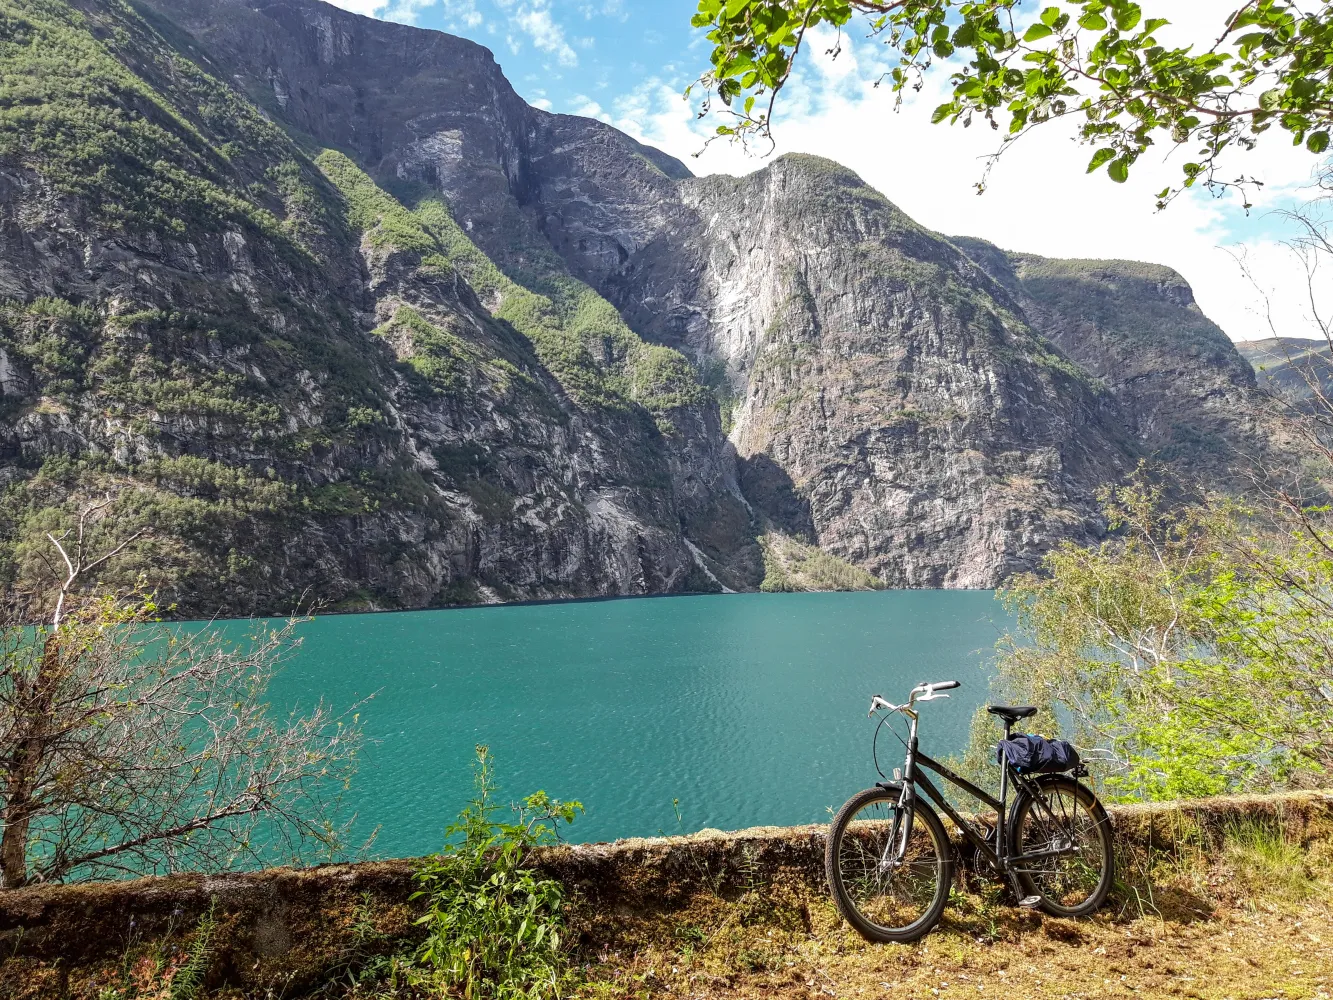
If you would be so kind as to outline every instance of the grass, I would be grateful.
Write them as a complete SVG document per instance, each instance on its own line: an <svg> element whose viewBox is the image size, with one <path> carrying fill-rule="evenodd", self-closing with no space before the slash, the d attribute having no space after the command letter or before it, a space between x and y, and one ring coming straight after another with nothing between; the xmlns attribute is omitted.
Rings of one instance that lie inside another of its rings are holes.
<svg viewBox="0 0 1333 1000"><path fill-rule="evenodd" d="M771 530L759 538L764 564L765 576L760 588L762 592L862 591L883 589L885 584L871 574L838 557L775 530Z"/></svg>
<svg viewBox="0 0 1333 1000"><path fill-rule="evenodd" d="M1224 861L1236 874L1237 886L1257 898L1300 903L1317 896L1322 886L1307 866L1305 854L1287 834L1281 823L1263 822L1244 817L1229 824L1224 833Z"/></svg>
<svg viewBox="0 0 1333 1000"><path fill-rule="evenodd" d="M1220 845L1188 840L1177 854L1135 866L1104 909L1091 919L1070 921L1021 910L1001 901L1002 891L991 879L964 873L939 928L911 945L868 945L841 922L820 886L780 874L731 898L700 891L684 908L634 920L603 914L582 914L583 932L599 942L598 950L583 956L586 981L574 995L589 1000L653 997L1013 997L1192 997L1208 1000L1242 997L1328 998L1333 986L1333 853L1304 850L1275 823L1248 819L1224 827ZM1148 908L1136 902L1149 896L1155 902Z"/></svg>

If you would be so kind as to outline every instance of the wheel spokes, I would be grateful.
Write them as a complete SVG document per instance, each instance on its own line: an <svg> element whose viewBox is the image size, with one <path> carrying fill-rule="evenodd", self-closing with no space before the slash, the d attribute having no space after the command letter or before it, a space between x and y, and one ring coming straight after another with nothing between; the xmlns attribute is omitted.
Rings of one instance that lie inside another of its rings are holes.
<svg viewBox="0 0 1333 1000"><path fill-rule="evenodd" d="M1094 894L1100 884L1104 868L1103 833L1090 809L1072 790L1054 789L1043 793L1044 805L1041 800L1033 800L1024 818L1017 852L1027 858L1018 870L1027 875L1042 896L1061 907L1077 907Z"/></svg>
<svg viewBox="0 0 1333 1000"><path fill-rule="evenodd" d="M940 876L940 853L926 824L919 821L912 822L904 843L903 826L907 821L894 804L876 801L862 808L847 825L839 846L837 864L847 896L865 918L882 927L894 929L910 926L929 910L935 897Z"/></svg>

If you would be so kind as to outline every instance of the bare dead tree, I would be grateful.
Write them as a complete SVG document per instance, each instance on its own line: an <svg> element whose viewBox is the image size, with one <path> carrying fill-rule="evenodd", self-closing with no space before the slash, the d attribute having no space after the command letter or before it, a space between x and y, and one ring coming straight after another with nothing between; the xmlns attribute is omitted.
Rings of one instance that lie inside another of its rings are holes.
<svg viewBox="0 0 1333 1000"><path fill-rule="evenodd" d="M100 556L88 552L89 529L110 507L110 498L81 507L75 527L46 535L65 567L49 625L34 627L16 620L0 626L0 882L6 888L44 881L227 867L276 860L290 861L337 850L343 831L333 821L337 803L353 772L362 737L356 715L337 714L321 702L307 713L275 717L265 699L269 682L299 641L294 620L274 628L259 622L238 642L215 626L163 625L150 598L87 597L79 591L92 572L142 537L136 533Z"/></svg>

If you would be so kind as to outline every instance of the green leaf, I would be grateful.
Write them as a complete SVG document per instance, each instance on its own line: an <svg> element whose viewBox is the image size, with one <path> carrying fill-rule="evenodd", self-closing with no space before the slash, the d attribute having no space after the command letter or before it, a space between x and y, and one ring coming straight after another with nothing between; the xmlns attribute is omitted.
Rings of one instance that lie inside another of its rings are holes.
<svg viewBox="0 0 1333 1000"><path fill-rule="evenodd" d="M1282 90L1275 88L1264 91L1259 98L1259 106L1266 111L1271 111L1275 110L1280 106L1282 97Z"/></svg>
<svg viewBox="0 0 1333 1000"><path fill-rule="evenodd" d="M938 124L953 114L955 109L953 103L947 103L939 106L934 110L931 116L931 124Z"/></svg>
<svg viewBox="0 0 1333 1000"><path fill-rule="evenodd" d="M1170 23L1168 20L1159 18L1152 18L1144 22L1144 33L1149 35Z"/></svg>
<svg viewBox="0 0 1333 1000"><path fill-rule="evenodd" d="M1317 154L1321 154L1329 148L1330 140L1330 136L1328 131L1319 131L1311 134L1306 141L1306 148L1311 152Z"/></svg>
<svg viewBox="0 0 1333 1000"><path fill-rule="evenodd" d="M1104 148L1096 151L1093 156L1087 169L1087 173L1092 173L1099 169L1102 165L1116 156L1116 150L1108 148Z"/></svg>
<svg viewBox="0 0 1333 1000"><path fill-rule="evenodd" d="M744 9L750 5L751 0L727 0L726 9L726 18L731 19L736 18Z"/></svg>
<svg viewBox="0 0 1333 1000"><path fill-rule="evenodd" d="M1039 22L1031 25L1023 35L1023 40L1027 42L1034 42L1054 34L1053 30L1048 25Z"/></svg>
<svg viewBox="0 0 1333 1000"><path fill-rule="evenodd" d="M1132 31L1140 22L1142 15L1141 8L1137 4L1129 3L1115 12L1116 27L1123 32Z"/></svg>
<svg viewBox="0 0 1333 1000"><path fill-rule="evenodd" d="M1050 27L1053 27L1061 15L1060 7L1052 6L1044 9L1040 15L1040 22Z"/></svg>
<svg viewBox="0 0 1333 1000"><path fill-rule="evenodd" d="M1108 173L1111 179L1117 183L1123 183L1127 180L1129 171L1129 162L1123 157L1113 161L1108 168Z"/></svg>
<svg viewBox="0 0 1333 1000"><path fill-rule="evenodd" d="M1078 24L1088 30L1098 31L1108 28L1108 21L1101 14L1093 12L1088 12L1078 19Z"/></svg>

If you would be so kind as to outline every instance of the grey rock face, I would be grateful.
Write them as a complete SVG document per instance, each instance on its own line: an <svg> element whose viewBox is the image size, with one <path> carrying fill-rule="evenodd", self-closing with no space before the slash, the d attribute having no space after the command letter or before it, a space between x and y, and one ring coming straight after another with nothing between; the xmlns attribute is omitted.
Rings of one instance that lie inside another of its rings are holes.
<svg viewBox="0 0 1333 1000"><path fill-rule="evenodd" d="M1255 400L1255 373L1226 336L1198 307L1189 286L1177 272L1157 265L1115 260L1059 260L1006 252L980 240L956 237L953 242L974 257L1014 298L1034 326L1076 362L1103 381L1120 401L1123 427L1145 455L1172 463L1181 471L1223 485L1252 461L1266 456L1270 439Z"/></svg>
<svg viewBox="0 0 1333 1000"><path fill-rule="evenodd" d="M725 360L737 397L732 438L758 488L752 501L776 494L788 509L769 516L791 523L791 498L804 504L811 532L821 546L897 586L989 587L1017 571L1034 568L1042 553L1063 538L1094 538L1100 529L1094 494L1097 484L1122 476L1131 454L1116 426L1117 404L1111 394L1031 330L1008 296L953 245L920 227L844 168L815 157L787 157L746 179L709 178L682 183L681 199L696 218L694 227L665 237L663 247L628 261L617 281L643 283L653 303L667 303L665 338L680 338L693 352Z"/></svg>
<svg viewBox="0 0 1333 1000"><path fill-rule="evenodd" d="M307 587L350 606L416 606L461 601L757 587L765 574L756 535L771 528L807 540L897 586L989 587L1030 568L1058 541L1099 537L1096 488L1125 474L1143 454L1179 452L1205 472L1217 453L1188 447L1191 432L1242 440L1253 377L1200 313L1179 277L1130 264L1091 268L1021 256L927 232L843 167L812 157L786 157L745 178L694 178L683 164L601 123L528 108L485 48L448 35L362 18L314 0L143 0L148 32L239 92L294 138L276 138L235 183L269 184L268 205L315 259L245 226L110 229L23 164L0 164L0 293L27 304L50 294L87 306L92 359L135 337L158 362L210 373L279 415L251 427L221 407L123 405L108 419L108 393L89 381L63 403L41 402L30 367L0 353L0 393L14 402L0 438L28 475L54 454L108 457L120 475L182 500L217 499L199 484L144 471L189 457L291 486L291 494L213 529L185 525L172 585L199 610L268 611ZM420 235L392 246L346 191L334 190L300 149L339 148L408 208L442 196L461 236ZM612 304L620 317L585 324L577 364L522 325L514 304L520 291L557 303ZM690 356L717 398L649 391L634 336ZM235 335L180 334L175 326L116 320L148 310L227 317ZM579 380L591 371L624 388L628 405L588 404ZM454 252L464 243L479 249L511 286L482 277ZM295 169L319 211L273 187L277 170ZM70 503L92 474L48 489L50 503ZM121 17L99 0L79 0L93 19ZM1162 337L1121 321L1132 304Z"/></svg>

